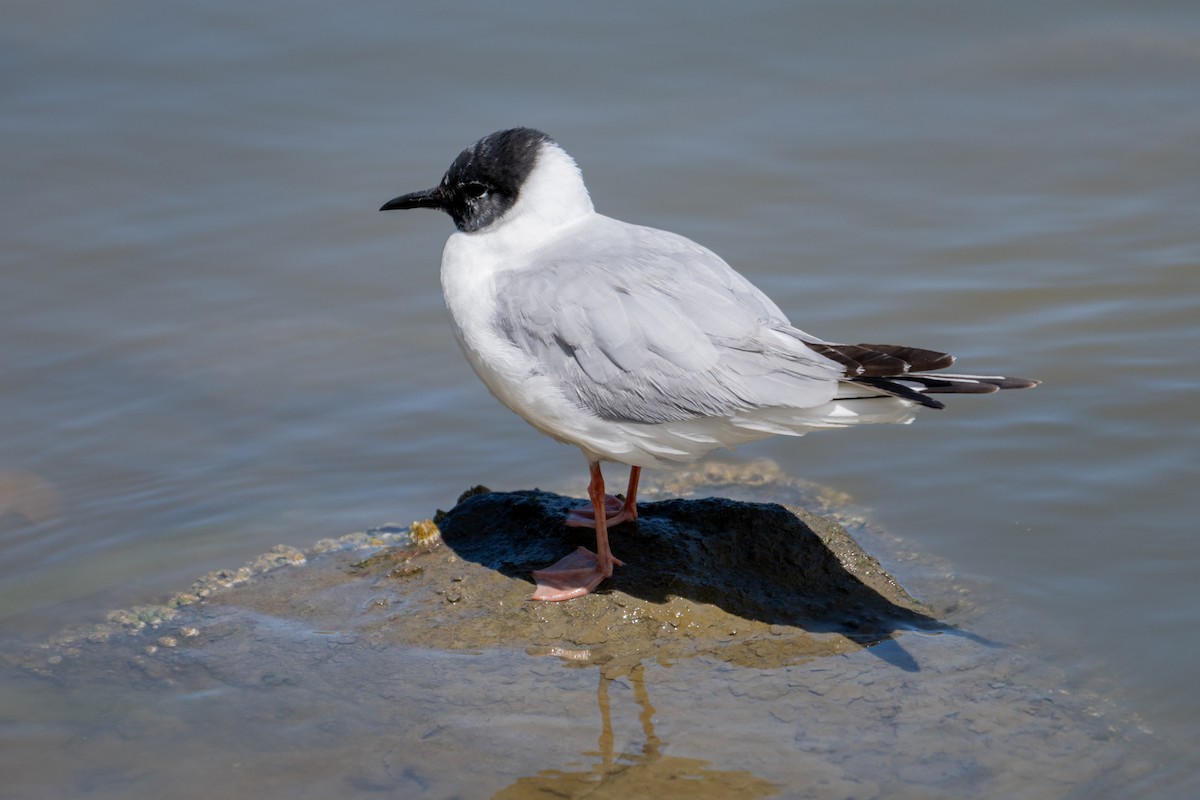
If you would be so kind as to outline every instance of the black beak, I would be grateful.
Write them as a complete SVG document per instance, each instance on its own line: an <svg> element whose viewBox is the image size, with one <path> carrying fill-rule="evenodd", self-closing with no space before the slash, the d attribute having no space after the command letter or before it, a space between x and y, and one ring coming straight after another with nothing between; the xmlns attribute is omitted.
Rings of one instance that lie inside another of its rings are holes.
<svg viewBox="0 0 1200 800"><path fill-rule="evenodd" d="M418 208L444 209L444 205L441 194L438 188L406 194L395 198L384 204L380 209L381 211L392 210L400 210Z"/></svg>

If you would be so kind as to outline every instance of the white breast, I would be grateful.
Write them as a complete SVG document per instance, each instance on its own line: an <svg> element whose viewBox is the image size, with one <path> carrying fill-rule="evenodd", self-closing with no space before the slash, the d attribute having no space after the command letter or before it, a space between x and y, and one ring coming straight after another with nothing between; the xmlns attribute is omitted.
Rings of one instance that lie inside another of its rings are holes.
<svg viewBox="0 0 1200 800"><path fill-rule="evenodd" d="M506 247L495 247L488 231L474 234L454 234L447 242L443 256L441 275L444 298L452 318L455 335L470 365L495 397L537 429L560 441L581 446L594 434L589 428L603 426L602 421L587 418L569 401L558 386L542 375L533 359L500 334L495 327L495 276L508 269L519 269L523 262Z"/></svg>

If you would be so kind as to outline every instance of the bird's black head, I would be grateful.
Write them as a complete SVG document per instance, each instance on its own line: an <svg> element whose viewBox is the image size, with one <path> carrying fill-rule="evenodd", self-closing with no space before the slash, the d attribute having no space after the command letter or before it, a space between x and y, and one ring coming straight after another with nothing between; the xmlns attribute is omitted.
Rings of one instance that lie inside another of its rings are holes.
<svg viewBox="0 0 1200 800"><path fill-rule="evenodd" d="M553 142L545 133L529 128L513 128L485 136L463 151L454 161L437 187L397 197L382 206L381 210L420 208L437 208L449 213L459 231L474 232L487 227L505 214L515 203L522 187L535 165L542 144Z"/></svg>

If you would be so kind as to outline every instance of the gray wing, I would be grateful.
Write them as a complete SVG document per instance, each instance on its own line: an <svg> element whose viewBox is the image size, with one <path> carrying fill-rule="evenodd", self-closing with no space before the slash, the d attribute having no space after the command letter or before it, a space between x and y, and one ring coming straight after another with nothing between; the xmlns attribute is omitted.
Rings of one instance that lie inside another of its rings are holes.
<svg viewBox="0 0 1200 800"><path fill-rule="evenodd" d="M674 234L597 217L578 235L540 250L535 259L537 266L498 275L496 331L533 358L536 370L552 379L568 397L605 420L660 424L706 416L729 416L762 407L805 408L832 400L844 368L807 347L803 340L818 341L795 329L772 301L710 251Z"/></svg>

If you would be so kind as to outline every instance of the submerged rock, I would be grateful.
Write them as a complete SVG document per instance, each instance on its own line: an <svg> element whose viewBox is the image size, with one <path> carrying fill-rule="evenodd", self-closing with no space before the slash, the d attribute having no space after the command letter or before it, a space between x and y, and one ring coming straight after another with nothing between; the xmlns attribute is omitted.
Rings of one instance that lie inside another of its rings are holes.
<svg viewBox="0 0 1200 800"><path fill-rule="evenodd" d="M938 628L938 622L864 551L837 520L795 506L716 498L642 502L638 521L613 528L612 545L625 564L593 594L562 603L531 602L532 573L580 545L594 545L593 531L564 526L566 510L580 501L543 491L494 493L479 487L465 493L451 510L405 530L395 526L319 543L307 551L279 548L243 568L213 573L163 606L110 613L107 624L58 636L45 656L78 656L83 646L105 642L141 648L141 655L186 650L228 629L254 627L265 617L360 636L374 646L410 645L449 650L517 648L578 661L670 659L706 654L740 665L772 667L874 645L906 629ZM714 464L692 474L691 488L733 489L806 500L820 509L823 502L814 489L772 473L773 465L758 463L733 469ZM687 490L676 473L673 486L649 485L646 493ZM361 547L376 551L363 559Z"/></svg>
<svg viewBox="0 0 1200 800"><path fill-rule="evenodd" d="M299 796L671 796L682 788L689 797L766 796L944 797L1091 796L1095 787L1136 786L1152 768L1156 746L1100 694L1064 691L1061 673L936 619L973 626L979 621L966 592L944 568L902 552L895 538L861 525L821 492L760 462L734 468L712 465L647 485L644 495L712 493L741 499L676 499L642 504L639 522L613 528L612 546L626 564L597 593L563 603L533 602L531 571L592 540L592 532L563 526L564 509L579 502L547 492L468 492L452 510L411 527L390 526L297 550L280 547L241 569L215 572L164 604L112 613L106 621L0 657L26 668L5 712L45 738L27 743L29 758L9 759L5 779L58 797L96 785L98 798L169 794L180 786L212 786L212 764L228 764L219 792L242 797L270 785ZM848 526L932 598L918 603L855 543Z"/></svg>

